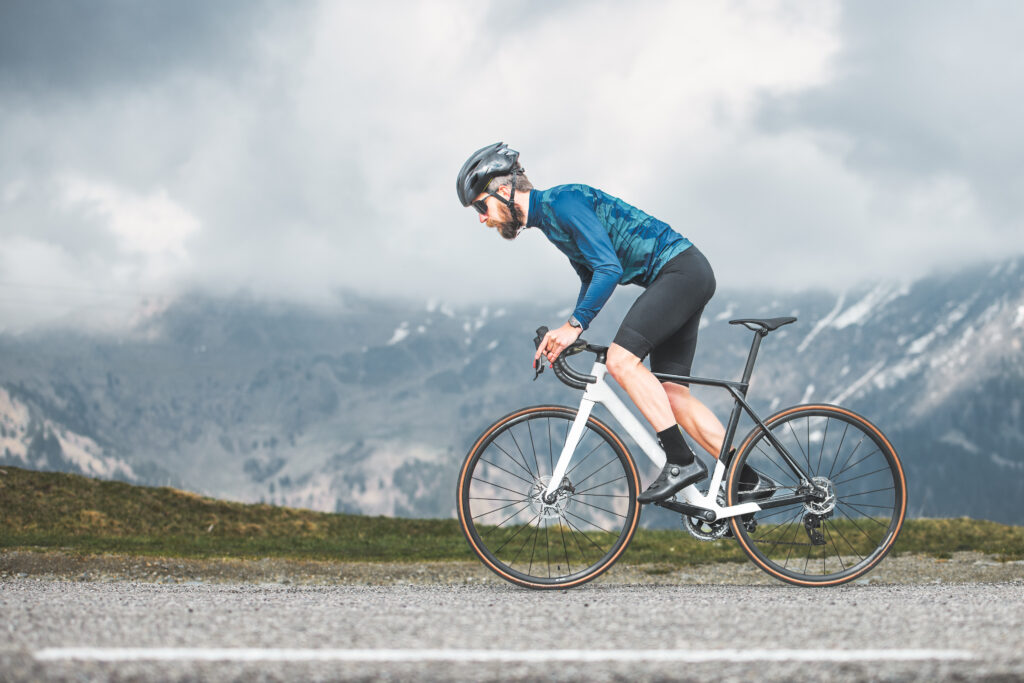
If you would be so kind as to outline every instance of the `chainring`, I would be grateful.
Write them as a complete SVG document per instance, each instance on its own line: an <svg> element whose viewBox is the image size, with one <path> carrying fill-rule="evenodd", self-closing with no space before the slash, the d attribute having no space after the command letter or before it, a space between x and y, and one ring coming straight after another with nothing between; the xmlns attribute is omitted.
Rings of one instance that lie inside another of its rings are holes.
<svg viewBox="0 0 1024 683"><path fill-rule="evenodd" d="M729 526L729 519L721 519L710 523L696 517L685 515L681 515L683 524L687 531L694 537L702 541L713 541L722 538L728 530Z"/></svg>

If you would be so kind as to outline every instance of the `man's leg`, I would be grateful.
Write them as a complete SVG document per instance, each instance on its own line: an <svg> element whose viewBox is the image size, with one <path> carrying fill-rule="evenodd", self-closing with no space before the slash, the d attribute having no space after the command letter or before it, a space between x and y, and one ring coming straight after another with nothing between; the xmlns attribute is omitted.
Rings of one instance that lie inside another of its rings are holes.
<svg viewBox="0 0 1024 683"><path fill-rule="evenodd" d="M703 448L715 458L719 457L725 433L724 427L717 417L698 399L692 395L689 388L680 384L665 382L663 386L676 422Z"/></svg>
<svg viewBox="0 0 1024 683"><path fill-rule="evenodd" d="M643 415L658 433L678 423L665 388L662 384L643 363L641 359L620 345L613 343L609 348L607 355L607 368L609 373L626 392Z"/></svg>
<svg viewBox="0 0 1024 683"><path fill-rule="evenodd" d="M664 387L643 364L641 358L619 344L614 343L610 346L607 356L607 366L609 373L623 388L658 433L658 437L666 456L666 463L658 477L638 498L639 503L649 503L665 499L677 491L701 480L707 476L707 468L695 455L685 441L677 425Z"/></svg>

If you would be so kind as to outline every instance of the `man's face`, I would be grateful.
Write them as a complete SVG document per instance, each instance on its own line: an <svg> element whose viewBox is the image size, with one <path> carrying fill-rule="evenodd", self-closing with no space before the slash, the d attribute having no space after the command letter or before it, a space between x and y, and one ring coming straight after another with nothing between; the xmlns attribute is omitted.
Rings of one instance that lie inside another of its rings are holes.
<svg viewBox="0 0 1024 683"><path fill-rule="evenodd" d="M488 212L479 214L479 221L497 230L502 237L508 240L513 240L517 236L522 225L522 213L518 207L514 207L516 217L507 205L487 193L482 193L477 198L477 202L483 201ZM501 187L498 192L503 196L507 197L507 188Z"/></svg>

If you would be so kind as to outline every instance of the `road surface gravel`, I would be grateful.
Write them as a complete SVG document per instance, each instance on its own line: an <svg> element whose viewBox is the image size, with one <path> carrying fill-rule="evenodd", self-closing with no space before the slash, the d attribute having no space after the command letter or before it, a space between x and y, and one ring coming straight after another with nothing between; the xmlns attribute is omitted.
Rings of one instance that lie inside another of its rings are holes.
<svg viewBox="0 0 1024 683"><path fill-rule="evenodd" d="M0 681L151 680L556 680L577 681L656 680L971 680L1016 681L1024 679L1024 566L963 554L944 562L929 558L888 558L867 582L826 589L803 589L771 581L756 586L742 565L715 565L699 568L615 567L599 582L566 591L529 592L459 566L445 570L439 565L366 565L360 578L337 566L304 575L277 574L253 581L196 576L166 560L144 581L94 569L92 580L30 571L25 562L4 553L0 565ZM136 661L80 661L52 648L92 648L92 656L139 656L141 647L167 658ZM477 651L523 653L521 658L490 660ZM298 661L311 653L341 653L331 661ZM200 661L210 652L226 652L227 661ZM910 574L900 579L894 572L902 560ZM551 653L581 652L561 661ZM257 661L240 661L241 652ZM603 659L589 662L587 652Z"/></svg>

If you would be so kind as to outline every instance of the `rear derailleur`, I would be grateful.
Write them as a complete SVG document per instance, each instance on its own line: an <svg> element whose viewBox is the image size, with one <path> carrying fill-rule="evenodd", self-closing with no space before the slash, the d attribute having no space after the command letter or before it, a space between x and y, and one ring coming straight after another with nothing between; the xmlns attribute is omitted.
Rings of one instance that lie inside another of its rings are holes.
<svg viewBox="0 0 1024 683"><path fill-rule="evenodd" d="M823 514L816 514L812 512L806 512L803 517L803 524L812 545L816 546L825 545L826 541L821 526L821 521L831 518L833 513L830 511Z"/></svg>

